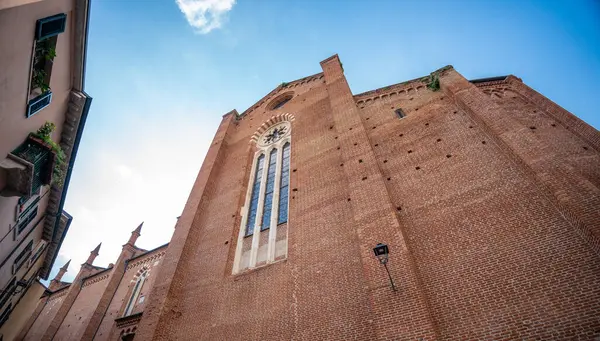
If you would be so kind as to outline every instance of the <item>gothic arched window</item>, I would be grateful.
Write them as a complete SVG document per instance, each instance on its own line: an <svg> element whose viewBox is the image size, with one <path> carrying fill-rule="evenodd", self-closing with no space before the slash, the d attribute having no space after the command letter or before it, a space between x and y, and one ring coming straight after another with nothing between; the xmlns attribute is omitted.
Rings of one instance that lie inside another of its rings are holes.
<svg viewBox="0 0 600 341"><path fill-rule="evenodd" d="M277 261L287 256L287 245L289 189L291 138L291 124L287 120L275 124L264 131L256 140L257 149L254 157L245 203L242 212L242 226L238 240L233 272L237 273L246 269L253 268Z"/></svg>
<svg viewBox="0 0 600 341"><path fill-rule="evenodd" d="M147 271L144 271L137 279L132 292L129 300L124 312L123 316L127 316L131 314L135 306L135 304L139 296L144 283L147 277L148 273Z"/></svg>

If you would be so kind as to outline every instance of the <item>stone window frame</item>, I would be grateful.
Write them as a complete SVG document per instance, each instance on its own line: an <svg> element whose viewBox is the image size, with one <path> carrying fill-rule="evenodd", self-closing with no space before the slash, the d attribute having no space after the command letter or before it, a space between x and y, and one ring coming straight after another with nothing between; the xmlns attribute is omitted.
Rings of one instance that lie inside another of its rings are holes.
<svg viewBox="0 0 600 341"><path fill-rule="evenodd" d="M149 271L145 270L140 274L135 282L135 284L127 304L125 307L122 317L125 317L131 315L137 303L138 298L140 294L144 284L149 275Z"/></svg>
<svg viewBox="0 0 600 341"><path fill-rule="evenodd" d="M266 146L258 141L262 140L259 138L254 141L256 150L253 157L252 166L245 198L244 205L241 209L241 219L232 272L232 274L236 274L256 268L260 237L261 233L268 233L268 247L266 265L280 261L275 259L275 246L278 226L284 224L289 224L289 215L286 222L278 224L282 166L283 152L285 144L289 144L291 154L292 143L291 139L292 131L292 126L291 121L284 120L273 124L264 131L263 135L267 133L273 127L284 124L288 126L287 133L277 141ZM273 197L271 207L270 223L268 228L262 228L263 209L265 202L265 198L267 175L271 156L271 151L275 149L277 150L275 157L277 158L275 176ZM261 181L259 192L257 212L253 229L253 233L247 234L246 229L250 207L250 202L254 183L258 166L258 159L262 156L264 157ZM252 238L252 243L248 267L240 269L242 258L242 251L243 243L245 238ZM288 179L288 204L287 212L289 212L289 192L290 188ZM287 259L287 244L283 259ZM289 229L287 233L289 237Z"/></svg>

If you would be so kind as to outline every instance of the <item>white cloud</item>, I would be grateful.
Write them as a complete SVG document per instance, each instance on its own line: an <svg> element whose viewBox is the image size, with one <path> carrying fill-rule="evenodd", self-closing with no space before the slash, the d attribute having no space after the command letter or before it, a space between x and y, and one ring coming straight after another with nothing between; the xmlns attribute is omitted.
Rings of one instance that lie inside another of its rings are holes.
<svg viewBox="0 0 600 341"><path fill-rule="evenodd" d="M226 15L233 7L235 3L235 0L176 0L177 5L186 18L189 24L203 34L208 33L214 29L220 28Z"/></svg>

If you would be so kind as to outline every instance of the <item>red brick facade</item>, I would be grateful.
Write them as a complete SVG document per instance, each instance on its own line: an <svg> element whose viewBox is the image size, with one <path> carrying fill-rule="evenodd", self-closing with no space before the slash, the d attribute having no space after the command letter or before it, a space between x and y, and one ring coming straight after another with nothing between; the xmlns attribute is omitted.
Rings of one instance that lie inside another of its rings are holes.
<svg viewBox="0 0 600 341"><path fill-rule="evenodd" d="M431 78L418 79L353 96L336 55L320 63L324 72L280 86L241 115L234 111L223 117L158 272L152 272L152 292L144 303L143 316L114 322L115 312L123 309L127 271L94 339L116 339L117 324L136 326L135 340L593 340L600 337L600 133L512 76L470 82L449 66L435 72ZM291 122L291 164L286 259L235 273L238 244L250 239L238 237L245 217L257 136L282 119ZM385 270L373 255L372 249L379 241L390 245L389 269L398 290L392 291ZM291 100L275 110L276 100L291 95ZM438 78L440 90L427 84ZM397 108L407 116L399 119Z"/></svg>
<svg viewBox="0 0 600 341"><path fill-rule="evenodd" d="M125 335L134 334L140 313L142 314L167 245L148 251L135 247L135 242L140 233L141 225L133 233L128 243L123 246L123 250L116 263L105 269L91 265L99 250L94 250L87 262L83 264L73 283L59 282L64 272L58 274L58 278L52 282L45 296L40 301L37 308L26 327L21 333L20 340L120 340ZM139 291L135 296L133 290L142 274L145 280L141 282ZM130 300L132 305L131 313L125 314L125 309Z"/></svg>
<svg viewBox="0 0 600 341"><path fill-rule="evenodd" d="M600 236L600 133L511 76L494 81L470 83L450 67L439 71L440 91L429 90L425 80L415 80L360 95L352 95L336 55L322 62L323 73L280 86L242 115L225 114L184 210L135 338L143 340L353 340L556 339L590 339L600 334L600 263L598 243ZM288 245L287 260L232 276L236 245L254 149L251 137L268 120L284 112L293 115ZM379 241L389 244L391 252L389 266L399 291L391 291L385 271L370 251ZM277 110L269 110L272 98L293 90L293 99ZM407 116L399 120L394 111L400 107Z"/></svg>

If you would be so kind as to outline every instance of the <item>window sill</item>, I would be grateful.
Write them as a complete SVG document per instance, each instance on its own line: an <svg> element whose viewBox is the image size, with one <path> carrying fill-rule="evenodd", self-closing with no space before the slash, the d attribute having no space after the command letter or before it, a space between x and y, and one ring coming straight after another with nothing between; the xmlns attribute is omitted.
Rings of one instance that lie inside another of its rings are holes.
<svg viewBox="0 0 600 341"><path fill-rule="evenodd" d="M258 271L273 265L278 265L276 264L284 263L287 261L287 257L285 258L276 260L272 262L261 265L253 268L249 268L245 269L238 273L232 275L235 281L241 280L244 276Z"/></svg>

